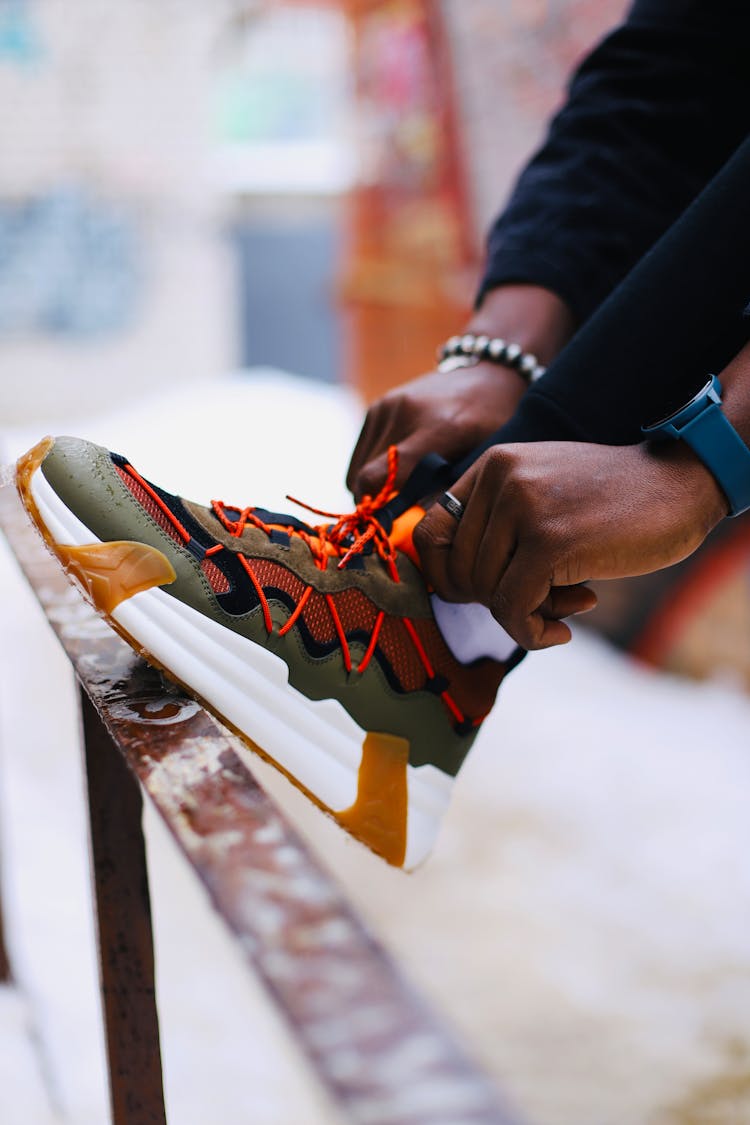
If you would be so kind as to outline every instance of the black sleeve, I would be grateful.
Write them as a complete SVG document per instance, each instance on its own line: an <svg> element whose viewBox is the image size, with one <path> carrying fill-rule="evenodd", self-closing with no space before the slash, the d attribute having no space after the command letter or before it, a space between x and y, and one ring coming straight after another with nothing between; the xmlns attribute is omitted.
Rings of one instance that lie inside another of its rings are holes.
<svg viewBox="0 0 750 1125"><path fill-rule="evenodd" d="M584 324L543 375L525 394L511 420L454 470L455 480L487 446L501 443L549 440L579 440L615 445L641 442L641 428L671 413L699 390L712 372L718 374L750 338L750 135L693 201Z"/></svg>
<svg viewBox="0 0 750 1125"><path fill-rule="evenodd" d="M624 24L607 37L585 60L572 79L566 104L553 120L543 146L527 166L489 236L487 264L479 299L488 289L518 280L543 285L565 299L580 322L584 321L724 163L748 132L750 121L750 3L745 0L636 0Z"/></svg>

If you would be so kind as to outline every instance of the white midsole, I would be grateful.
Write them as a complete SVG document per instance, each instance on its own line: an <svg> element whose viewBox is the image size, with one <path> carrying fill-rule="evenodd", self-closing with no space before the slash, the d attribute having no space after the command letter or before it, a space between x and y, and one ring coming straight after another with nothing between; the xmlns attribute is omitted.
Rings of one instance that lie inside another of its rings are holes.
<svg viewBox="0 0 750 1125"><path fill-rule="evenodd" d="M164 667L193 690L333 811L346 809L355 803L362 747L366 734L337 700L310 700L289 684L287 666L280 657L218 623L157 587L133 596L113 610L111 616ZM451 792L453 779L429 764L418 767L407 766L408 812L406 868L413 867L429 854ZM65 505L41 472L33 473L30 488L39 512L52 537L61 544L80 546L100 540Z"/></svg>

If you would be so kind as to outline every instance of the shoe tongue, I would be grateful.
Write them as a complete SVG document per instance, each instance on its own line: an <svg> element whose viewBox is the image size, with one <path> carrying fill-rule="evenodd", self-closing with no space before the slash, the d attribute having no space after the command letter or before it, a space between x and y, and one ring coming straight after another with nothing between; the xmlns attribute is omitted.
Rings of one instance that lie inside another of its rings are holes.
<svg viewBox="0 0 750 1125"><path fill-rule="evenodd" d="M399 491L389 498L388 503L376 514L388 535L398 519L425 498L449 486L453 479L450 463L437 454L431 453L422 458L415 466Z"/></svg>

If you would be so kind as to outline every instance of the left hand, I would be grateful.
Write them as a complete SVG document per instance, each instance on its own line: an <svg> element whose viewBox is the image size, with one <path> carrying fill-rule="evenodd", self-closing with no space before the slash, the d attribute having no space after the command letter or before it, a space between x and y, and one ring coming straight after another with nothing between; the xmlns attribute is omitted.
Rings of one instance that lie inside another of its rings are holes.
<svg viewBox="0 0 750 1125"><path fill-rule="evenodd" d="M583 583L591 579L609 579L646 573L674 564L691 554L728 510L727 502L711 474L686 445L678 442L654 449L644 445L615 447L573 442L545 442L496 446L486 451L450 491L466 506L459 523L439 505L432 506L416 529L414 538L426 579L444 599L486 604L506 631L525 649L538 649L568 642L572 634L561 618L593 608L597 598Z"/></svg>

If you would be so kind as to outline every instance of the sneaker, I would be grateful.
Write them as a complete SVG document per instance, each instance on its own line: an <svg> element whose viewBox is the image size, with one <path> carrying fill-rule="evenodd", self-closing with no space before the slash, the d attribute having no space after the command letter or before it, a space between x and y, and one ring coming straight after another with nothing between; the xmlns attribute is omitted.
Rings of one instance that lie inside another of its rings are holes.
<svg viewBox="0 0 750 1125"><path fill-rule="evenodd" d="M127 459L81 439L47 438L18 462L17 483L25 506L52 551L89 600L136 649L157 664L284 773L339 824L391 864L412 868L430 852L456 776L494 700L501 680L518 655L505 662L487 658L460 664L441 634L410 537L424 510L414 504L392 520L395 451L384 490L345 516L317 513L333 522L316 525L257 507L238 507L215 500L208 507L174 496L143 478Z"/></svg>

